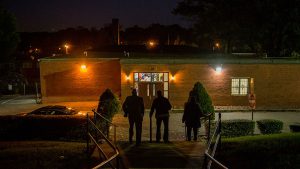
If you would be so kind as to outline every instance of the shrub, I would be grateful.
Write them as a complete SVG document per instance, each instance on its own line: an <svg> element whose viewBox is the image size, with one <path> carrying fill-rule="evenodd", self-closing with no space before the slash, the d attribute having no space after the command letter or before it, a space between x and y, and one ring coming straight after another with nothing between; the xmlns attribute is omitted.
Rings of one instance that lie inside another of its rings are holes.
<svg viewBox="0 0 300 169"><path fill-rule="evenodd" d="M293 124L289 126L292 133L293 132L300 132L300 124Z"/></svg>
<svg viewBox="0 0 300 169"><path fill-rule="evenodd" d="M195 96L196 98L196 100L200 105L204 114L207 114L212 113L211 119L214 119L214 106L213 106L211 98L204 87L200 82L196 82L191 92L190 91L190 96Z"/></svg>
<svg viewBox="0 0 300 169"><path fill-rule="evenodd" d="M283 127L283 122L279 120L269 119L265 119L257 121L257 124L259 129L262 134L270 134L281 133L281 131Z"/></svg>
<svg viewBox="0 0 300 169"><path fill-rule="evenodd" d="M254 132L255 122L251 120L243 119L236 119L234 120L225 120L221 122L221 127L222 136L229 137L233 137L244 136L249 135Z"/></svg>
<svg viewBox="0 0 300 169"><path fill-rule="evenodd" d="M98 108L97 107L97 112L100 113L106 117L107 119L112 120L113 116L120 111L121 105L118 96L115 95L110 89L106 89L101 95L99 99Z"/></svg>

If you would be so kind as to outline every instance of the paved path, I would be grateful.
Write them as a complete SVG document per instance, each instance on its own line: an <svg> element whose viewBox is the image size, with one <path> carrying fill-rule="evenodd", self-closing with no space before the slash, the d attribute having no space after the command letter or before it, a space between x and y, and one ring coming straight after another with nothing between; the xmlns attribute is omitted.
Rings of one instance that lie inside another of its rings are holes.
<svg viewBox="0 0 300 169"><path fill-rule="evenodd" d="M289 125L300 121L300 112L258 112L254 114L254 120L267 119L276 119L284 121L283 132L290 132ZM169 133L171 141L180 141L185 140L185 130L184 125L181 121L182 113L171 113L169 123ZM113 122L118 125L117 131L118 133L118 140L128 140L128 129L129 127L127 118L124 118L122 113L118 113L113 119ZM239 119L247 119L251 120L251 112L235 112L233 113L227 112L222 114L222 120ZM146 111L143 122L142 137L142 141L148 141L150 137L149 131L150 129L150 122L149 115L148 111ZM152 137L155 141L156 126L155 121L153 118L152 132L153 130ZM204 126L199 129L200 135L204 135L205 131ZM259 131L256 126L255 133L259 134ZM163 124L161 129L163 132Z"/></svg>
<svg viewBox="0 0 300 169"><path fill-rule="evenodd" d="M127 142L122 142L119 144L121 156L121 163L124 168L202 168L204 157L205 144L202 142L192 142L182 141L180 142L173 142L165 144L166 143L154 143L144 142L139 146L136 147L134 144L130 144Z"/></svg>

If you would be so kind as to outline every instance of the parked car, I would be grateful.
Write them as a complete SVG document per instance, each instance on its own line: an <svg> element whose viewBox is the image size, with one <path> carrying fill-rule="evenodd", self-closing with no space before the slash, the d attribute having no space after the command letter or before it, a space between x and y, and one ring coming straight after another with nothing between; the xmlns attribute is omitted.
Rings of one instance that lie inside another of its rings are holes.
<svg viewBox="0 0 300 169"><path fill-rule="evenodd" d="M64 106L58 105L53 105L51 106L47 106L39 108L29 113L25 114L26 115L75 115L80 113L76 110L72 108Z"/></svg>

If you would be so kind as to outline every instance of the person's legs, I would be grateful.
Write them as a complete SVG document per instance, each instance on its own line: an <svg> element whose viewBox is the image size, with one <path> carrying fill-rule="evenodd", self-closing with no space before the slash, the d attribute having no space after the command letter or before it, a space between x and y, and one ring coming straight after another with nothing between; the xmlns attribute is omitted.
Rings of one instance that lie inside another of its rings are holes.
<svg viewBox="0 0 300 169"><path fill-rule="evenodd" d="M132 143L132 138L134 134L133 128L134 124L134 120L133 119L129 119L129 142Z"/></svg>
<svg viewBox="0 0 300 169"><path fill-rule="evenodd" d="M139 145L141 142L142 126L142 121L138 121L134 124L136 124L136 145Z"/></svg>
<svg viewBox="0 0 300 169"><path fill-rule="evenodd" d="M195 141L197 141L198 132L198 128L197 127L193 127L194 138L192 139Z"/></svg>
<svg viewBox="0 0 300 169"><path fill-rule="evenodd" d="M191 141L191 130L192 128L191 127L187 127L187 135L188 141Z"/></svg>
<svg viewBox="0 0 300 169"><path fill-rule="evenodd" d="M169 140L169 133L168 135L169 128L168 130L169 124L169 117L165 117L164 119L163 117L164 129L164 134L163 138L164 142L168 142Z"/></svg>
<svg viewBox="0 0 300 169"><path fill-rule="evenodd" d="M156 121L157 130L156 131L156 142L159 142L161 138L161 132L160 131L162 119L161 118L157 118Z"/></svg>

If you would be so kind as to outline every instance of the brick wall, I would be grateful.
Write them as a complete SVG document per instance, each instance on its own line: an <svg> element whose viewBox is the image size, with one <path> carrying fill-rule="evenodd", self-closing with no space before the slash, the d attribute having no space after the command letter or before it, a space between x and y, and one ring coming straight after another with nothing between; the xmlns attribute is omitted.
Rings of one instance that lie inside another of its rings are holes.
<svg viewBox="0 0 300 169"><path fill-rule="evenodd" d="M248 100L247 96L231 96L231 77L241 77L254 78L254 89L257 101L257 108L300 108L300 77L300 64L227 64L223 65L223 69L221 74L217 74L214 69L210 64L134 64L122 63L121 68L121 82L122 100L124 100L126 96L130 95L130 89L133 85L133 72L170 72L170 75L175 76L175 81L170 81L169 88L169 98L175 109L176 108L182 108L188 96L189 91L191 90L195 82L200 81L205 87L212 99L215 106L248 106ZM131 76L130 80L126 80L126 76Z"/></svg>
<svg viewBox="0 0 300 169"><path fill-rule="evenodd" d="M119 59L106 60L96 59L88 59L84 60L76 59L64 59L60 60L42 60L40 63L40 73L42 94L43 98L43 102L68 101L77 101L98 100L99 96L106 88L110 88L114 92L120 95L120 64ZM87 67L86 71L81 70L80 65L85 64Z"/></svg>

